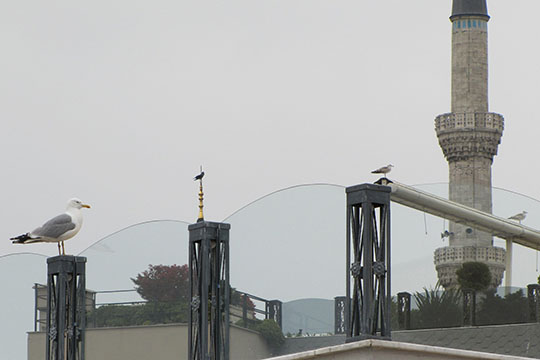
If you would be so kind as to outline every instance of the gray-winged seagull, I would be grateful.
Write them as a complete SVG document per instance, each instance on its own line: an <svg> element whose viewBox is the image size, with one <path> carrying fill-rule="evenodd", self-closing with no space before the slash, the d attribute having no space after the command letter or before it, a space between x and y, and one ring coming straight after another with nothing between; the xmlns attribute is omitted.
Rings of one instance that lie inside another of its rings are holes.
<svg viewBox="0 0 540 360"><path fill-rule="evenodd" d="M520 221L518 222L521 223L521 221L525 219L527 215L527 211L521 211L523 212L514 215L508 218L508 219Z"/></svg>
<svg viewBox="0 0 540 360"><path fill-rule="evenodd" d="M46 242L56 242L58 245L59 255L65 255L64 242L77 234L81 228L83 220L81 208L90 208L90 206L82 203L79 199L74 198L68 201L66 212L51 219L39 227L28 233L11 238L12 242L18 244L22 244ZM62 248L60 253L60 245Z"/></svg>
<svg viewBox="0 0 540 360"><path fill-rule="evenodd" d="M391 164L388 165L383 167L381 167L377 169L372 171L371 173L376 174L382 174L386 176L392 169L393 165Z"/></svg>

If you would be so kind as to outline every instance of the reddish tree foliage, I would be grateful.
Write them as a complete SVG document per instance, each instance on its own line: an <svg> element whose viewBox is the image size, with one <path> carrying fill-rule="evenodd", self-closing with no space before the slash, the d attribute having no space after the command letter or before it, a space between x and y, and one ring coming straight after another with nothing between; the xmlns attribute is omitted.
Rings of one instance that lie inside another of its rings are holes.
<svg viewBox="0 0 540 360"><path fill-rule="evenodd" d="M135 279L131 279L136 286L137 291L144 300L151 301L165 302L176 301L188 301L189 297L189 269L187 265L180 266L176 265L149 265L149 269L137 275Z"/></svg>

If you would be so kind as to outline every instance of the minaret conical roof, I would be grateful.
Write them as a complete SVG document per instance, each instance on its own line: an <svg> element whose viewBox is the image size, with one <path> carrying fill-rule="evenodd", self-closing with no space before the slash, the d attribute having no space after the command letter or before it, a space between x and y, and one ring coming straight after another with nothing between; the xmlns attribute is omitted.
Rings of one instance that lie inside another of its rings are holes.
<svg viewBox="0 0 540 360"><path fill-rule="evenodd" d="M452 13L451 18L458 16L470 15L483 16L489 17L487 10L487 5L486 0L453 0Z"/></svg>

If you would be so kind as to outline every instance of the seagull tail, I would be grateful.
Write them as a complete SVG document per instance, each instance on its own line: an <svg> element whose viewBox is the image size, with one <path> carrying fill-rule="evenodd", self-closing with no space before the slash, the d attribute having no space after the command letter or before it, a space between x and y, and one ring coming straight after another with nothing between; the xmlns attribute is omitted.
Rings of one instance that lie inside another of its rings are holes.
<svg viewBox="0 0 540 360"><path fill-rule="evenodd" d="M15 244L23 244L28 243L41 242L42 240L38 238L32 238L30 235L30 233L26 233L9 239Z"/></svg>

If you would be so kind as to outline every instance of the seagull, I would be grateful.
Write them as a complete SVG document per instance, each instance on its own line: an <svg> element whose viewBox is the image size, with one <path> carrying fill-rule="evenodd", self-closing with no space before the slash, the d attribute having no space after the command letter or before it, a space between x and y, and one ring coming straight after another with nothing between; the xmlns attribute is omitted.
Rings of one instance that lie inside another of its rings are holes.
<svg viewBox="0 0 540 360"><path fill-rule="evenodd" d="M78 233L82 225L83 220L81 208L90 208L90 206L81 202L79 199L73 198L68 201L66 212L53 218L46 222L41 226L28 233L17 236L9 239L15 244L22 244L46 242L56 242L58 245L59 255L65 255L64 241L70 239Z"/></svg>
<svg viewBox="0 0 540 360"><path fill-rule="evenodd" d="M514 215L508 218L508 219L513 220L517 220L521 225L521 221L525 219L527 215L527 211L521 211L523 212Z"/></svg>
<svg viewBox="0 0 540 360"><path fill-rule="evenodd" d="M372 171L371 173L376 174L382 174L386 176L391 170L393 166L394 165L390 164L389 165L381 167L377 169Z"/></svg>

